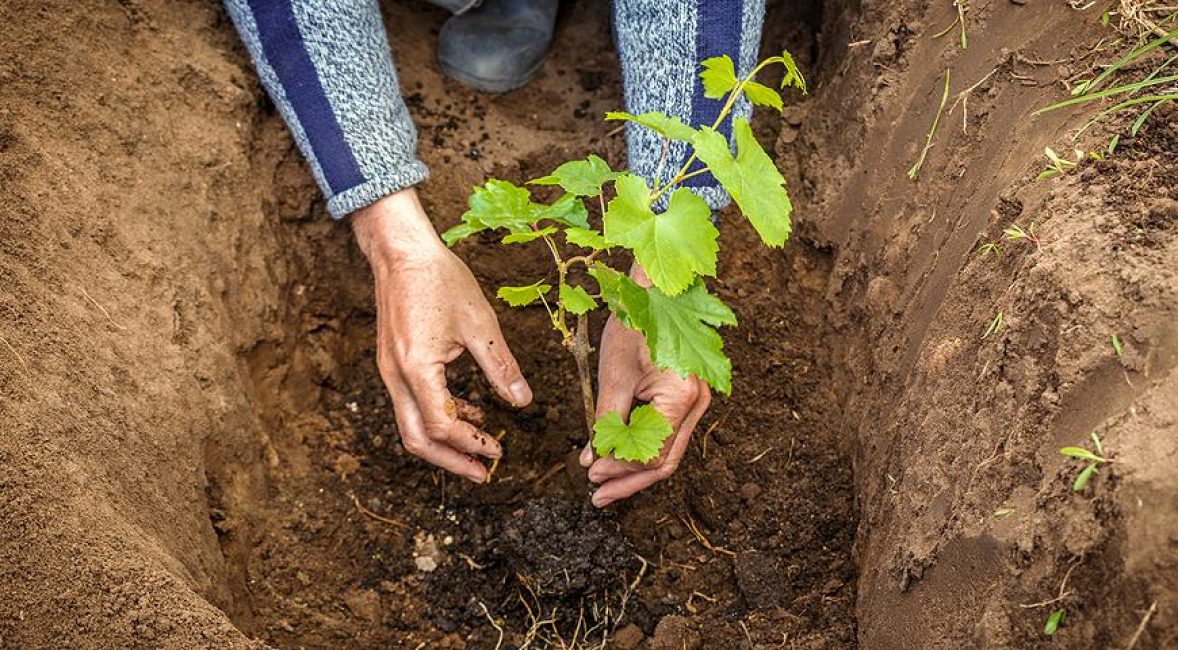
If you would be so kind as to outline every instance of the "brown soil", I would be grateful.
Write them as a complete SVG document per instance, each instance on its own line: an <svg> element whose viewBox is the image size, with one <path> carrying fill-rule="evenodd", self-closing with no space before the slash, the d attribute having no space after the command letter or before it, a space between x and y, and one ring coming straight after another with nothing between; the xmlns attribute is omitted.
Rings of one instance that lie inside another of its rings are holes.
<svg viewBox="0 0 1178 650"><path fill-rule="evenodd" d="M735 365L734 397L715 401L675 478L603 514L586 505L587 486L570 455L584 443L573 365L537 310L500 311L506 334L538 394L522 414L501 407L471 362L454 364L451 388L487 410L489 430L504 433L508 453L488 487L452 481L404 453L372 357L371 277L346 228L326 220L322 202L220 9L203 3L9 3L0 9L0 599L0 648L492 648L560 646L556 639L621 648L1125 648L1144 619L1137 649L1178 645L1178 325L1178 112L1160 111L1117 155L1047 182L1033 182L1047 145L1062 149L1085 112L1028 113L1066 94L1057 82L1111 56L1085 56L1104 34L1095 9L1079 13L1064 3L970 3L968 50L929 35L953 21L952 2L788 2L771 6L765 48L795 50L818 85L784 120L760 116L757 129L775 147L799 208L799 232L783 253L761 250L746 226L725 218L719 291L742 322L727 344ZM502 97L482 97L443 80L432 64L432 43L444 15L417 3L385 3L403 83L433 175L421 192L441 228L456 222L469 187L492 175L520 181L592 150L623 164L623 139L597 118L621 99L605 4L580 2L562 16L559 49L531 87ZM487 288L546 271L544 255L522 246L506 257L486 240L458 248ZM905 178L936 110L946 67L958 93L996 69L970 96L964 133L961 106L947 112L918 183ZM1056 453L1094 430L1114 459L1082 494L1068 491L1078 466ZM1034 224L1043 245L1010 245L1001 259L974 253L1011 223ZM1053 638L1041 634L1046 614L1063 606L1069 619ZM1083 142L1095 148L1125 124L1115 122ZM1126 344L1120 360L1107 341L1114 332ZM997 310L1006 326L982 337Z"/></svg>

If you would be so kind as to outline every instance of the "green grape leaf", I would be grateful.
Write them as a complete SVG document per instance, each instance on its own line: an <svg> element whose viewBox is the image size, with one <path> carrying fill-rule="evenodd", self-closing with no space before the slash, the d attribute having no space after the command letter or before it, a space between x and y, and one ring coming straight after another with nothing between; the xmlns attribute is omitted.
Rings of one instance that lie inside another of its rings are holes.
<svg viewBox="0 0 1178 650"><path fill-rule="evenodd" d="M506 244L525 243L553 234L557 232L557 228L552 226L537 230L531 230L508 234L502 239L502 243Z"/></svg>
<svg viewBox="0 0 1178 650"><path fill-rule="evenodd" d="M609 244L605 239L598 231L585 228L569 227L564 230L565 238L568 244L588 248L595 251L600 251L609 248Z"/></svg>
<svg viewBox="0 0 1178 650"><path fill-rule="evenodd" d="M584 160L572 161L561 164L549 175L529 181L530 184L545 185L559 185L572 195L593 197L601 194L603 185L613 180L618 176L620 172L614 172L604 160L596 155L590 155Z"/></svg>
<svg viewBox="0 0 1178 650"><path fill-rule="evenodd" d="M530 285L522 286L505 286L498 289L497 296L513 307L521 307L532 303L546 294L552 289L551 285L539 281Z"/></svg>
<svg viewBox="0 0 1178 650"><path fill-rule="evenodd" d="M684 123L677 117L667 115L660 112L649 112L638 115L622 112L606 112L606 121L622 120L634 122L652 130L663 136L673 140L678 140L690 142L694 140L697 130Z"/></svg>
<svg viewBox="0 0 1178 650"><path fill-rule="evenodd" d="M562 283L559 288L559 299L567 311L579 316L596 308L597 304L596 300L585 291L582 287L576 286L572 286Z"/></svg>
<svg viewBox="0 0 1178 650"><path fill-rule="evenodd" d="M798 68L792 55L787 51L783 51L780 57L772 57L766 61L772 63L781 63L785 69L785 73L781 81L780 88L785 88L791 86L798 88L803 93L808 93L806 81Z"/></svg>
<svg viewBox="0 0 1178 650"><path fill-rule="evenodd" d="M444 242L450 246L467 237L484 230L502 228L512 233L526 233L531 231L533 225L545 220L555 221L565 225L583 228L588 228L588 213L582 201L572 194L566 194L550 205L535 202L527 189L499 179L490 179L482 186L476 188L468 200L469 209L462 215L462 223L446 231L442 236Z"/></svg>
<svg viewBox="0 0 1178 650"><path fill-rule="evenodd" d="M621 285L626 276L619 272L601 263L598 263L588 269L588 273L597 281L601 298L614 313L622 320L623 324L633 328L631 324L623 303L623 298L621 292Z"/></svg>
<svg viewBox="0 0 1178 650"><path fill-rule="evenodd" d="M447 247L451 247L460 241L468 237L486 229L471 223L461 222L460 223L442 233L441 237Z"/></svg>
<svg viewBox="0 0 1178 650"><path fill-rule="evenodd" d="M642 178L628 174L616 180L617 196L609 202L604 218L604 236L610 242L631 249L653 283L669 295L678 294L691 285L697 275L714 276L716 272L717 240L719 233L710 221L711 211L705 200L685 188L680 188L673 193L666 211L658 216L650 207L650 190Z"/></svg>
<svg viewBox="0 0 1178 650"><path fill-rule="evenodd" d="M792 227L790 217L792 206L784 185L784 179L753 134L747 119L739 118L733 124L737 153L733 158L726 138L717 131L704 127L695 141L695 154L706 164L713 175L729 193L756 230L764 243L772 247L781 247L789 237Z"/></svg>
<svg viewBox="0 0 1178 650"><path fill-rule="evenodd" d="M723 352L723 341L715 327L738 324L735 315L720 299L710 294L701 280L697 280L689 289L676 296L668 296L657 288L645 289L627 277L617 276L617 301L625 312L620 317L624 324L645 334L653 362L659 367L672 370L681 376L695 375L703 379L718 392L731 394L731 362ZM613 310L610 293L603 287L603 298Z"/></svg>
<svg viewBox="0 0 1178 650"><path fill-rule="evenodd" d="M534 223L548 219L556 221L568 226L582 228L589 228L588 213L582 201L575 194L564 194L552 204L548 205L533 203L533 211L532 218Z"/></svg>
<svg viewBox="0 0 1178 650"><path fill-rule="evenodd" d="M477 187L468 200L469 210L461 216L464 222L481 230L499 228L505 228L513 232L528 230L533 221L534 204L527 189L519 187L510 182L497 179L489 179L482 187Z"/></svg>
<svg viewBox="0 0 1178 650"><path fill-rule="evenodd" d="M672 435L673 431L672 425L666 417L651 405L647 404L636 408L630 413L629 423L624 422L618 412L608 412L594 424L593 446L599 456L606 456L612 453L617 460L645 463L655 459L659 454L666 439Z"/></svg>
<svg viewBox="0 0 1178 650"><path fill-rule="evenodd" d="M754 81L749 81L744 85L743 90L750 101L754 104L760 106L768 106L773 108L780 112L784 107L782 98L778 91L774 89Z"/></svg>
<svg viewBox="0 0 1178 650"><path fill-rule="evenodd" d="M704 70L700 72L699 76L703 83L705 97L712 99L720 99L729 93L739 82L732 59L727 55L722 55L704 60L702 64Z"/></svg>

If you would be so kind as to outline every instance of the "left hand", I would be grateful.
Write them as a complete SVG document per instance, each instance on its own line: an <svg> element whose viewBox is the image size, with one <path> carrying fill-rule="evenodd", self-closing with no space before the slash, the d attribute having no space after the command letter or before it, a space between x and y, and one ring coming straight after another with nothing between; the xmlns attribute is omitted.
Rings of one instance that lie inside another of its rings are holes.
<svg viewBox="0 0 1178 650"><path fill-rule="evenodd" d="M615 316L611 315L603 331L600 347L598 379L599 387L596 409L597 419L609 412L617 412L627 420L635 399L651 404L672 422L673 433L665 442L659 456L646 464L620 461L610 456L596 459L590 442L579 457L581 466L588 468L588 479L599 486L592 496L593 506L604 507L617 500L626 498L673 474L683 458L693 431L710 403L711 393L707 383L693 375L684 379L674 372L657 368L653 363L643 335L624 326ZM650 285L639 267L631 274L639 284Z"/></svg>

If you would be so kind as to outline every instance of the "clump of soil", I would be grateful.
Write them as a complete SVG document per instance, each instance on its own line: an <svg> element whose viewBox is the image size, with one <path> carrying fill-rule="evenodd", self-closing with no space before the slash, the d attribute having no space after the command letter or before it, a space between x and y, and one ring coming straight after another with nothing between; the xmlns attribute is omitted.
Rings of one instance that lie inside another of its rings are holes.
<svg viewBox="0 0 1178 650"><path fill-rule="evenodd" d="M549 497L530 501L504 525L493 551L517 577L540 596L562 598L587 595L617 586L618 579L634 565L634 547L622 534L617 523L610 515L598 512L584 499Z"/></svg>

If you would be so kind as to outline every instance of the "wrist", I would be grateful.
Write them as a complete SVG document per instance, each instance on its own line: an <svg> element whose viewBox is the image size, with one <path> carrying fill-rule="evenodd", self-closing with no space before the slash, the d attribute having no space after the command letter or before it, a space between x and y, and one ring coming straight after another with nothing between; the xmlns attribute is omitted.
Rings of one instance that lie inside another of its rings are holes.
<svg viewBox="0 0 1178 650"><path fill-rule="evenodd" d="M445 247L421 205L414 188L408 188L387 196L353 213L350 218L359 247L373 265L380 263L394 265L404 261L434 256L444 251Z"/></svg>

